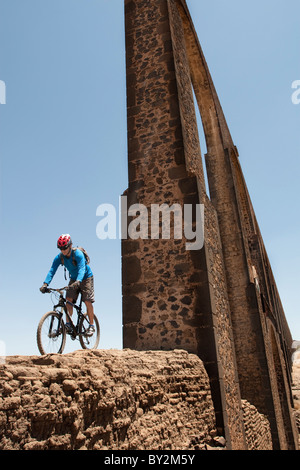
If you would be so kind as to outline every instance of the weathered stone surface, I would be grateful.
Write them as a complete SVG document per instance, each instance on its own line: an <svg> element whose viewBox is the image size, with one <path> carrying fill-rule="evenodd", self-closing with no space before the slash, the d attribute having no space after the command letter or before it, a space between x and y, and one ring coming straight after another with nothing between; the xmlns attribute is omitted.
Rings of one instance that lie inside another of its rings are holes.
<svg viewBox="0 0 300 470"><path fill-rule="evenodd" d="M268 419L263 415L258 412L256 408L245 400L242 400L243 413L244 417L245 429L247 445L248 445L248 450L273 450L272 442L272 438L270 426Z"/></svg>
<svg viewBox="0 0 300 470"><path fill-rule="evenodd" d="M296 422L297 427L299 435L299 446L300 444L300 350L298 350L295 355L294 361L293 364L293 383L292 387L294 404L294 411Z"/></svg>
<svg viewBox="0 0 300 470"><path fill-rule="evenodd" d="M130 237L122 240L123 318L123 343L125 347L140 350L156 350L184 349L201 357L210 376L217 424L235 449L245 447L239 390L235 368L235 359L231 334L230 314L216 211L205 193L205 182L190 73L183 26L177 2L162 0L125 0L128 139L129 186L126 191L128 205L138 202L146 206L150 219L148 238L131 241ZM183 225L186 208L185 204L193 205L193 224L195 229L195 204L205 204L205 247L201 250L187 250L185 235L179 240L174 230L179 228L186 234ZM168 220L166 213L161 213L159 233L152 234L152 204L167 205L170 209L176 205L179 216L174 212ZM163 236L163 227L168 225L170 221L170 238ZM127 226L133 222L128 216Z"/></svg>
<svg viewBox="0 0 300 470"><path fill-rule="evenodd" d="M186 225L174 215L171 224L163 214L154 236L135 238L134 246L129 238L122 239L123 307L123 338L125 347L140 350L166 350L179 348L198 355L204 364L209 376L218 429L226 436L227 446L235 450L247 448L246 431L242 418L242 398L256 407L270 421L273 449L290 450L298 448L297 435L290 398L291 358L292 339L263 240L257 222L240 163L238 152L231 135L185 0L125 0L128 143L128 204L139 203L146 207L149 218L153 205L179 206L182 213L186 204L201 204L204 209L204 237L202 249L187 250L185 238L178 236L178 230ZM206 145L205 166L201 153L195 108L195 100L199 109ZM170 226L170 237L163 236L164 226ZM133 216L124 220L129 232ZM205 187L208 180L209 194ZM192 225L196 226L195 216Z"/></svg>
<svg viewBox="0 0 300 470"><path fill-rule="evenodd" d="M181 350L166 352L153 351L143 352L127 350L79 351L62 356L57 355L22 357L10 357L0 368L0 450L19 449L25 450L58 449L159 450L226 450L226 442L223 436L218 436L208 378L201 360L196 356ZM272 438L268 419L246 400L242 400L243 418L248 450L272 450ZM296 362L293 369L293 393L295 414L300 431L300 365Z"/></svg>
<svg viewBox="0 0 300 470"><path fill-rule="evenodd" d="M128 350L80 351L62 356L55 355L7 358L6 363L0 367L0 449L19 449L23 450L56 449L149 449L188 449L203 448L207 445L218 447L221 443L213 443L216 433L214 413L208 377L200 359L196 356L180 350L169 352L139 352Z"/></svg>

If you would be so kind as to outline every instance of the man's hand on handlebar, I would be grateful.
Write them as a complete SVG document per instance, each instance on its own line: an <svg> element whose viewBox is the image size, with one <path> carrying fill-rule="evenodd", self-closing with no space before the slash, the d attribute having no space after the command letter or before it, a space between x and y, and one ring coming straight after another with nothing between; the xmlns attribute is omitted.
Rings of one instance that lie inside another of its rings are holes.
<svg viewBox="0 0 300 470"><path fill-rule="evenodd" d="M47 292L48 288L48 284L44 283L40 289L40 290L43 294Z"/></svg>
<svg viewBox="0 0 300 470"><path fill-rule="evenodd" d="M45 293L57 292L62 293L65 289L65 291L69 291L67 290L70 289L70 286L68 286L58 289L53 289L48 287L48 284L44 283L40 289L40 292Z"/></svg>

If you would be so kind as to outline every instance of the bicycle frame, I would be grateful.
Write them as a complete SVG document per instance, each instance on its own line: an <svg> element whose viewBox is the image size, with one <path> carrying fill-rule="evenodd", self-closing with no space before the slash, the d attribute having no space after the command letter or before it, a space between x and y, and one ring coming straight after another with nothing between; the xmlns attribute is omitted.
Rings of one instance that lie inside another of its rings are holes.
<svg viewBox="0 0 300 470"><path fill-rule="evenodd" d="M61 291L62 290L55 289L51 289L54 291L59 291L60 295L59 301L55 306L54 304L53 308L60 316L60 322L63 317L63 313L65 313L68 321L72 327L72 332L71 336L75 339L76 337L79 333L79 324L81 319L83 315L82 310L82 295L80 292L80 300L79 305L76 304L71 302L65 298L64 297ZM71 305L76 310L77 314L77 323L75 326L74 324L71 317L68 312L67 308L67 304ZM62 308L59 312L58 308Z"/></svg>
<svg viewBox="0 0 300 470"><path fill-rule="evenodd" d="M72 340L79 339L82 349L94 349L98 347L100 336L100 327L96 315L94 315L94 323L95 327L90 329L90 325L88 315L82 311L82 293L80 292L79 302L75 303L67 300L68 295L63 291L68 291L69 286L58 289L47 288L44 292L59 294L59 300L53 302L53 309L43 315L39 322L37 330L37 344L41 354L55 353L62 354L66 341L66 336L69 335ZM77 324L73 323L72 315L68 313L69 305L77 311ZM65 327L65 320L70 326ZM62 317L65 312L66 318Z"/></svg>

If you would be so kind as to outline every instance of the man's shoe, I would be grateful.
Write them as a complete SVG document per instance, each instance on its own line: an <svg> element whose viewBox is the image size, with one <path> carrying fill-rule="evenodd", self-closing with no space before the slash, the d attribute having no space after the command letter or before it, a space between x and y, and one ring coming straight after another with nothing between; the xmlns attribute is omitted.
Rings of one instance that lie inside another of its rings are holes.
<svg viewBox="0 0 300 470"><path fill-rule="evenodd" d="M73 330L73 327L71 323L69 322L68 321L65 325L67 335L68 334L72 334Z"/></svg>
<svg viewBox="0 0 300 470"><path fill-rule="evenodd" d="M90 325L86 331L86 336L91 336L95 333L95 329L94 325Z"/></svg>

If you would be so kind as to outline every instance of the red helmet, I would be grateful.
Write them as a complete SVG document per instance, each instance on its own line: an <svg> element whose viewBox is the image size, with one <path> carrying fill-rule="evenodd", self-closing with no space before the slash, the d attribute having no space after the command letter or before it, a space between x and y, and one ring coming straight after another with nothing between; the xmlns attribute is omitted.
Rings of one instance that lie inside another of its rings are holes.
<svg viewBox="0 0 300 470"><path fill-rule="evenodd" d="M61 249L59 250L66 249L72 244L72 242L71 238L69 234L62 234L59 238L57 242L57 248Z"/></svg>

